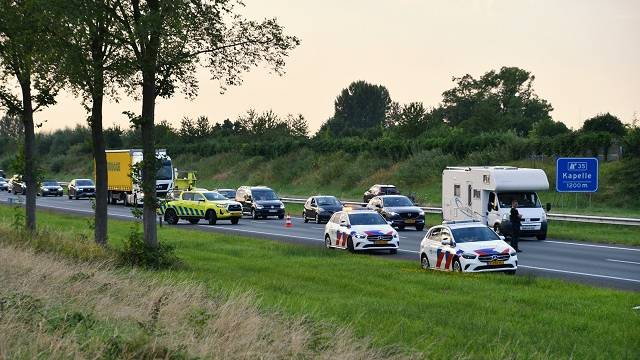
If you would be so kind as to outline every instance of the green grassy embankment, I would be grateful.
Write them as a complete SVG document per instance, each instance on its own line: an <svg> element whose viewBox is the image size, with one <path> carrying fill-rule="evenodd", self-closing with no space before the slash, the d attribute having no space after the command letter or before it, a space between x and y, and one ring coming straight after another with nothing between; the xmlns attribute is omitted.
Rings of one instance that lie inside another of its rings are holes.
<svg viewBox="0 0 640 360"><path fill-rule="evenodd" d="M485 274L462 275L419 270L418 262L391 261L373 256L352 255L345 252L253 239L245 237L208 233L165 226L159 230L160 240L176 246L177 254L185 263L184 268L157 272L136 271L150 281L174 282L187 281L195 285L203 285L208 294L225 294L249 291L256 295L261 309L294 318L305 317L307 324L327 324L331 328L350 328L355 335L348 340L369 339L374 347L399 351L403 354L419 353L424 357L436 359L467 358L584 358L603 357L620 359L635 358L640 350L640 314L631 308L640 304L640 297L635 293L598 288L542 278ZM61 253L69 253L70 249L88 243L87 219L39 211L39 223L66 240L38 246L47 249L57 245ZM129 229L130 223L110 221L110 242L115 248L120 246ZM7 223L11 222L13 209L0 206L1 240L8 242ZM340 335L329 340L341 340Z"/></svg>

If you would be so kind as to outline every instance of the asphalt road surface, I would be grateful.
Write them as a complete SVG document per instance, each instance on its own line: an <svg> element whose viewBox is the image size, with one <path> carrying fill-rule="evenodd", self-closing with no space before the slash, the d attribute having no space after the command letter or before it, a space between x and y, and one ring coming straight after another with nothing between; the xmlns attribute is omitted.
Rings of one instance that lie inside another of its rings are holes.
<svg viewBox="0 0 640 360"><path fill-rule="evenodd" d="M519 264L517 276L532 274L538 276L556 278L599 286L636 291L640 291L640 247L611 245L549 239L544 241L522 239L519 247L524 251L518 254ZM203 222L195 226L183 220L176 226L180 228L238 234L265 239L307 244L314 246L323 246L324 226L310 222L305 224L300 217L292 217L293 227L289 228L284 226L284 220L273 219L263 220L253 220L245 216L238 225L232 225L227 221L220 221L218 225L211 226ZM37 198L37 204L40 208L87 216L93 212L89 200L69 200L65 197ZM419 244L426 231L405 230L400 232L400 249L397 255L373 255L414 261L418 267L418 250ZM110 205L108 211L109 217L126 220L132 220L131 209L119 205ZM16 197L5 192L0 192L0 204L7 204L10 197Z"/></svg>

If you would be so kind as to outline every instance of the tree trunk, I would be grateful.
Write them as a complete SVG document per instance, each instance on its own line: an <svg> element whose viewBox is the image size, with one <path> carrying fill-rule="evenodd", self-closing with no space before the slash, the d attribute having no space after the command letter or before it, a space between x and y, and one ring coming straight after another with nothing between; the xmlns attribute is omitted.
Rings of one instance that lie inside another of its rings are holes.
<svg viewBox="0 0 640 360"><path fill-rule="evenodd" d="M99 86L100 90L95 93L92 98L91 130L95 165L96 194L95 203L95 225L94 234L96 243L100 245L106 245L107 241L108 222L107 217L108 194L107 183L108 176L106 156L105 152L106 148L103 131L102 120L102 113L103 99L102 86Z"/></svg>
<svg viewBox="0 0 640 360"><path fill-rule="evenodd" d="M32 232L36 230L36 202L37 184L35 160L35 135L31 94L31 88L30 73L26 73L23 80L20 82L22 94L22 105L23 103L22 119L24 127L24 169L23 180L26 186L26 204L25 208L26 214L26 229Z"/></svg>
<svg viewBox="0 0 640 360"><path fill-rule="evenodd" d="M155 101L155 70L152 74L143 74L143 91L141 129L143 149L142 186L144 195L143 216L143 226L145 243L149 246L154 248L158 246L156 223L156 154L154 140L154 123Z"/></svg>

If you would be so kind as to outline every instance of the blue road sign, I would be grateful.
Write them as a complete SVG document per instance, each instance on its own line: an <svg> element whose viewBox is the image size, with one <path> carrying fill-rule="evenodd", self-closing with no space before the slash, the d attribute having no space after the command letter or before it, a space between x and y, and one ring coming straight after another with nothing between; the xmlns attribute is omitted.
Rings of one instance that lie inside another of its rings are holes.
<svg viewBox="0 0 640 360"><path fill-rule="evenodd" d="M598 189L598 174L599 166L597 158L558 158L556 164L556 192L596 192Z"/></svg>

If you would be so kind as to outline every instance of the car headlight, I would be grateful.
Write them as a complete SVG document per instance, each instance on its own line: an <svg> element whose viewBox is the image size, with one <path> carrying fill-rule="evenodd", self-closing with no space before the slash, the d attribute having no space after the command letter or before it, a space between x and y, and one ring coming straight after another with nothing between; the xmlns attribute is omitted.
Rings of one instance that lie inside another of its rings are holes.
<svg viewBox="0 0 640 360"><path fill-rule="evenodd" d="M467 253L463 253L462 256L463 258L468 259L474 259L478 256L475 254Z"/></svg>
<svg viewBox="0 0 640 360"><path fill-rule="evenodd" d="M361 233L356 233L354 236L355 238L360 239L365 239L367 238L367 234Z"/></svg>
<svg viewBox="0 0 640 360"><path fill-rule="evenodd" d="M324 212L326 211L322 208L318 207L317 210L318 213Z"/></svg>
<svg viewBox="0 0 640 360"><path fill-rule="evenodd" d="M284 204L280 204L280 209L285 209L285 205Z"/></svg>
<svg viewBox="0 0 640 360"><path fill-rule="evenodd" d="M502 220L504 221L508 221L509 219L509 214L506 214L506 213L502 215Z"/></svg>
<svg viewBox="0 0 640 360"><path fill-rule="evenodd" d="M421 210L419 213L419 216L424 216L425 214L425 212Z"/></svg>
<svg viewBox="0 0 640 360"><path fill-rule="evenodd" d="M400 215L396 212L389 212L387 213L391 216L397 216Z"/></svg>
<svg viewBox="0 0 640 360"><path fill-rule="evenodd" d="M49 191L49 189L45 188L41 189L44 191Z"/></svg>
<svg viewBox="0 0 640 360"><path fill-rule="evenodd" d="M263 205L257 204L255 206L256 209L263 209Z"/></svg>
<svg viewBox="0 0 640 360"><path fill-rule="evenodd" d="M518 254L514 251L512 252L510 252L510 256L512 257L517 255Z"/></svg>
<svg viewBox="0 0 640 360"><path fill-rule="evenodd" d="M399 237L398 234L399 233L395 233L392 235L394 236L392 237L397 239Z"/></svg>
<svg viewBox="0 0 640 360"><path fill-rule="evenodd" d="M542 222L546 222L547 220L547 216L545 212L543 212L541 216L541 220Z"/></svg>
<svg viewBox="0 0 640 360"><path fill-rule="evenodd" d="M63 191L63 189L64 188L60 187L56 190L61 191Z"/></svg>

